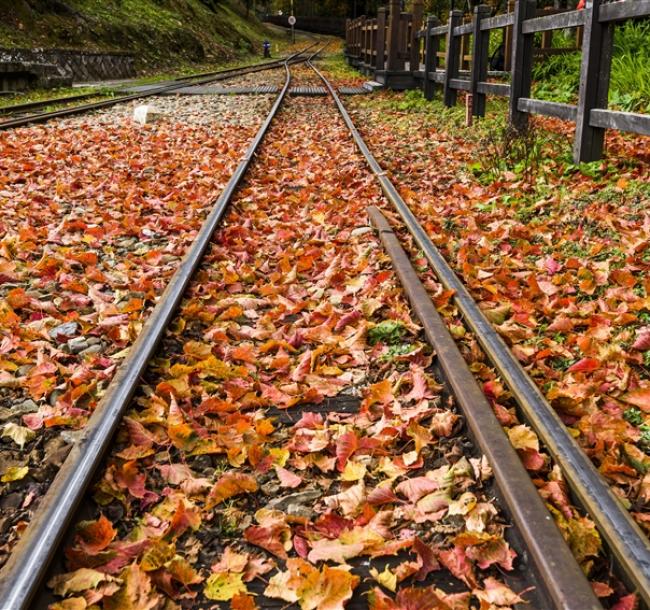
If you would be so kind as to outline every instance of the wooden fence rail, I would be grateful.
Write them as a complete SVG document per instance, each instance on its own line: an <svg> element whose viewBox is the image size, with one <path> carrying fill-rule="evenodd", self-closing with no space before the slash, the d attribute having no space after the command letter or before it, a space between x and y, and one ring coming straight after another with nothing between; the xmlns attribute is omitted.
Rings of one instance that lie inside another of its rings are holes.
<svg viewBox="0 0 650 610"><path fill-rule="evenodd" d="M535 0L515 0L512 12L492 17L488 5L476 6L471 22L464 23L461 11L451 11L447 24L442 24L434 17L429 17L422 28L422 0L414 0L413 14L401 13L399 0L390 0L389 8L380 8L376 19L360 18L346 22L346 52L349 62L391 89L422 87L425 97L431 100L439 90L446 106L456 105L459 90L471 94L471 112L477 118L485 115L487 95L509 97L509 121L519 129L524 129L531 114L545 115L575 122L574 159L578 162L599 160L602 156L606 128L650 135L650 115L608 110L609 83L612 64L614 27L625 21L650 16L650 0L589 0L585 9L548 14L537 11ZM582 28L578 39L582 52L579 94L576 106L531 98L533 60L540 50L535 48L535 34L542 33L542 40L550 41L550 32L569 28ZM504 38L507 71L489 71L489 44L491 31L506 30ZM510 76L510 82L493 80Z"/></svg>

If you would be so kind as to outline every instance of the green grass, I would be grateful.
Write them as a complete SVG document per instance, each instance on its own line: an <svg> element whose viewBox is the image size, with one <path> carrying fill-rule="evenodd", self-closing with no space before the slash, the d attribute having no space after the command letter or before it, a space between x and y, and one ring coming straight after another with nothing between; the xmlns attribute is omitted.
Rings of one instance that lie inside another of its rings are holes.
<svg viewBox="0 0 650 610"><path fill-rule="evenodd" d="M611 107L622 110L644 112L650 111L650 22L630 22L616 28L614 42L614 51L609 92L609 102ZM535 81L534 96L541 99L566 103L574 103L578 96L581 56L578 52L563 55L551 56L537 62L534 68L533 76ZM554 37L554 46L565 46L558 37L559 33Z"/></svg>
<svg viewBox="0 0 650 610"><path fill-rule="evenodd" d="M252 14L247 16L240 0L222 0L211 4L198 0L61 0L58 6L67 6L69 11L53 8L56 4L43 0L11 0L12 8L0 8L0 46L32 48L36 47L80 49L102 51L125 51L135 54L140 72L156 68L198 65L208 66L244 57L261 56L262 40L267 39L274 41L274 49L286 46L287 40L259 22Z"/></svg>

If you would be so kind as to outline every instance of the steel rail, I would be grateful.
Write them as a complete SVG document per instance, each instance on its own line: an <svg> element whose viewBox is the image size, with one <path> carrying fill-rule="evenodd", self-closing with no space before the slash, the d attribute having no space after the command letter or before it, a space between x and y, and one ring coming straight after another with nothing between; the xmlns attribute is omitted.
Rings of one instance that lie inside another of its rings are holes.
<svg viewBox="0 0 650 610"><path fill-rule="evenodd" d="M31 124L46 122L52 119L64 117L112 106L121 103L149 97L185 87L193 77L183 77L173 83L141 92L68 108L21 117L0 122L0 130L25 126ZM281 68L284 64L299 61L307 61L298 59L318 43L313 43L303 50L293 54L284 60L278 60L241 68L233 68L218 72L210 76L203 77L191 84L195 85L202 85L246 74L277 68Z"/></svg>
<svg viewBox="0 0 650 610"><path fill-rule="evenodd" d="M411 235L445 288L454 291L454 301L473 333L510 390L523 416L536 432L552 457L561 468L575 499L593 519L617 570L618 574L630 589L638 593L644 608L650 608L650 546L646 537L573 437L569 433L565 425L480 309L469 292L423 229L410 209L368 148L336 92L324 75L308 62L325 83L357 145L377 178L385 195L398 212Z"/></svg>
<svg viewBox="0 0 650 610"><path fill-rule="evenodd" d="M203 224L190 249L184 257L128 354L127 358L118 369L103 398L89 420L80 439L73 447L60 469L46 494L42 497L36 514L21 537L0 574L0 610L27 610L42 581L80 502L107 450L123 414L140 382L144 372L176 310L191 279L197 269L225 211L289 90L291 79L289 60L285 60L286 80L269 113Z"/></svg>
<svg viewBox="0 0 650 610"><path fill-rule="evenodd" d="M0 107L0 115L7 115L19 113L38 108L67 103L74 101L79 101L103 95L100 91L82 94L72 95L59 98L53 98L11 105Z"/></svg>
<svg viewBox="0 0 650 610"><path fill-rule="evenodd" d="M506 436L492 409L435 306L388 222L377 207L369 207L368 213L391 260L402 285L429 342L435 350L437 360L455 397L457 405L465 415L472 436L481 452L488 458L503 504L521 536L535 566L546 598L544 607L568 610L603 610L601 605L554 522L522 462Z"/></svg>

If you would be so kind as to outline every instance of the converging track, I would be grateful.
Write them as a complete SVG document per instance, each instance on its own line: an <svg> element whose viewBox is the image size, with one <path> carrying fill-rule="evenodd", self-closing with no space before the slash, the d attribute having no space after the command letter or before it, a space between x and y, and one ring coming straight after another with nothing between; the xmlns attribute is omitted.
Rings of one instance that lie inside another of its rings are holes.
<svg viewBox="0 0 650 610"><path fill-rule="evenodd" d="M469 608L470 598L508 608L527 601L533 609L597 610L600 605L387 220L382 211L395 207L443 285L455 291L458 305L538 433L564 471L572 489L599 527L620 576L648 602L648 554L629 519L611 503L589 468L549 419L527 379L439 254L366 147L329 80L310 63L298 76L297 97L289 100L292 56L284 62L286 80L270 111L85 428L0 575L0 608L42 608L54 600L45 578L58 596L81 597L116 608L136 588L150 608L168 594L185 607L212 607L250 589L262 609L309 599L306 609L349 603L349 607ZM63 572L86 569L96 584L70 584ZM370 556L384 591L366 582L372 573L365 558ZM394 602L390 594L401 580L418 582L420 589L402 586ZM208 584L196 600L187 591L207 577ZM86 496L96 480L100 505ZM314 86L323 82L327 97Z"/></svg>
<svg viewBox="0 0 650 610"><path fill-rule="evenodd" d="M112 106L134 100L173 92L184 87L205 85L253 73L280 68L284 65L305 61L307 54L318 43L313 43L303 50L293 54L284 59L262 62L244 66L176 78L171 82L160 85L153 84L144 91L126 95L118 95L110 99L37 113L33 111L54 106L64 105L102 95L98 93L92 93L33 102L0 108L0 115L15 115L14 117L0 121L0 129L9 129L48 121L52 119L75 115Z"/></svg>

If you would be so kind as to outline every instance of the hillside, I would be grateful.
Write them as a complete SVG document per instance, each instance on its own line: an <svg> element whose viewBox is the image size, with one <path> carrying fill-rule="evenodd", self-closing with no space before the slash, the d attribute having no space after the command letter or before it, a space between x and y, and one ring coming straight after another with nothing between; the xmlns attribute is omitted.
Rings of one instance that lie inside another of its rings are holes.
<svg viewBox="0 0 650 610"><path fill-rule="evenodd" d="M247 17L245 7L236 0L0 0L0 46L31 48L39 47L96 50L126 51L137 55L139 69L185 64L208 64L259 51L263 38L272 36L272 32L251 16Z"/></svg>

